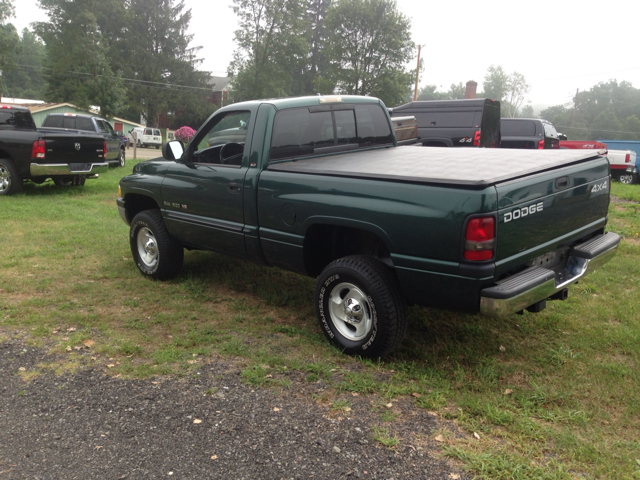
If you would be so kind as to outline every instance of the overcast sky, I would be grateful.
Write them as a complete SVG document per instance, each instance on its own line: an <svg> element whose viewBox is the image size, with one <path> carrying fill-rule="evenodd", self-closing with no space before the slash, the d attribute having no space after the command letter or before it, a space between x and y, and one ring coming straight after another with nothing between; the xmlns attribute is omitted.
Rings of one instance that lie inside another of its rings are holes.
<svg viewBox="0 0 640 480"><path fill-rule="evenodd" d="M412 38L416 44L423 45L421 57L425 59L425 68L419 85L436 84L439 91L446 91L452 83L474 80L479 83L478 90L482 91L482 81L489 65L501 65L507 73L516 71L524 75L532 87L527 99L534 104L554 105L570 102L577 89L587 90L597 83L611 79L627 80L640 89L640 55L637 48L639 7L628 1L611 0L599 6L576 0L530 3L511 0L420 2L413 0L397 0L398 8L412 21ZM237 26L237 20L231 8L225 5L225 0L212 2L185 0L186 8L192 9L191 33L195 34L192 46L201 46L202 68L220 76L225 75L234 48L233 33ZM30 0L16 0L16 17L10 20L20 31L31 22L48 19Z"/></svg>

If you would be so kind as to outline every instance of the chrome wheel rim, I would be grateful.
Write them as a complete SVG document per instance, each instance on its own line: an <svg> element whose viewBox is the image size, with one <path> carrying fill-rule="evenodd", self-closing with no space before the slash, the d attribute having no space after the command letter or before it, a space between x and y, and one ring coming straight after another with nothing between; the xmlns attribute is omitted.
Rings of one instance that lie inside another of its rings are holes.
<svg viewBox="0 0 640 480"><path fill-rule="evenodd" d="M621 175L620 178L620 182L626 184L631 184L632 182L632 175Z"/></svg>
<svg viewBox="0 0 640 480"><path fill-rule="evenodd" d="M125 154L123 150L121 150L120 157L120 166L123 167L125 166Z"/></svg>
<svg viewBox="0 0 640 480"><path fill-rule="evenodd" d="M373 324L372 308L369 300L365 294L354 284L348 282L344 282L335 286L332 290L329 297L329 314L333 324L340 334L350 341L359 341L365 338L371 331Z"/></svg>
<svg viewBox="0 0 640 480"><path fill-rule="evenodd" d="M0 191L5 191L9 189L11 181L9 172L7 168L3 166L0 166Z"/></svg>
<svg viewBox="0 0 640 480"><path fill-rule="evenodd" d="M147 267L152 268L157 264L159 256L156 239L152 231L148 227L143 227L138 231L137 238L137 247L139 256L141 260Z"/></svg>

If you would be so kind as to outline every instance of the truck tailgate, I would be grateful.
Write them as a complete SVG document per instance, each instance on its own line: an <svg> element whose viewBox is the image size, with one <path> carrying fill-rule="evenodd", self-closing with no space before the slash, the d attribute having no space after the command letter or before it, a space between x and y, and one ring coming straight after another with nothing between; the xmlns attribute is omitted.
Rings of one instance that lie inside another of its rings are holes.
<svg viewBox="0 0 640 480"><path fill-rule="evenodd" d="M94 163L104 161L104 140L102 136L89 134L57 133L52 132L44 134L46 153L44 159L38 159L38 164L58 164L62 163L71 164Z"/></svg>
<svg viewBox="0 0 640 480"><path fill-rule="evenodd" d="M498 266L521 262L524 257L530 258L544 255L594 232L605 225L609 201L609 165L607 159L592 152L592 159L579 163L511 181L497 184L498 204L497 244L496 259ZM553 262L555 258L551 255L540 260L544 262Z"/></svg>

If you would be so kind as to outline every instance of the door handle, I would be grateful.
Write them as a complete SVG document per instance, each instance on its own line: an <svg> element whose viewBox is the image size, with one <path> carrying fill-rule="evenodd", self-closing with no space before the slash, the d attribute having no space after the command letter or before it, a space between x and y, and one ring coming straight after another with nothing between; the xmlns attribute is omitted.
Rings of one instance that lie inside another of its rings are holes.
<svg viewBox="0 0 640 480"><path fill-rule="evenodd" d="M557 179L556 180L555 185L557 189L562 189L567 188L569 183L568 178L566 175L565 177L561 177Z"/></svg>
<svg viewBox="0 0 640 480"><path fill-rule="evenodd" d="M241 184L233 182L232 182L228 184L228 191L231 193L240 193L242 187Z"/></svg>

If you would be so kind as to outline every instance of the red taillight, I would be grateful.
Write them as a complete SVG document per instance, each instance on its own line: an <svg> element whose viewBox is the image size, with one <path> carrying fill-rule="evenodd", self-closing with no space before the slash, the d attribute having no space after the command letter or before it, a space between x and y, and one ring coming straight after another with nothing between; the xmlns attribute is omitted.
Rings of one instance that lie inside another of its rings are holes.
<svg viewBox="0 0 640 480"><path fill-rule="evenodd" d="M474 261L482 261L491 259L493 255L495 232L495 222L494 217L481 217L471 219L467 225L465 236L466 241L465 246L464 259Z"/></svg>
<svg viewBox="0 0 640 480"><path fill-rule="evenodd" d="M536 148L540 149L544 149L544 140L540 140L538 143L538 147Z"/></svg>
<svg viewBox="0 0 640 480"><path fill-rule="evenodd" d="M45 141L43 140L37 140L33 142L32 146L31 157L33 158L44 159L45 157Z"/></svg>
<svg viewBox="0 0 640 480"><path fill-rule="evenodd" d="M630 155L628 152L625 157L625 163L630 163Z"/></svg>
<svg viewBox="0 0 640 480"><path fill-rule="evenodd" d="M474 135L473 145L476 146L480 146L480 141L481 131L479 130L477 130Z"/></svg>
<svg viewBox="0 0 640 480"><path fill-rule="evenodd" d="M103 158L106 159L107 151L107 145L105 140L103 143Z"/></svg>
<svg viewBox="0 0 640 480"><path fill-rule="evenodd" d="M0 105L0 108L5 109L12 109L12 107L7 105Z"/></svg>

